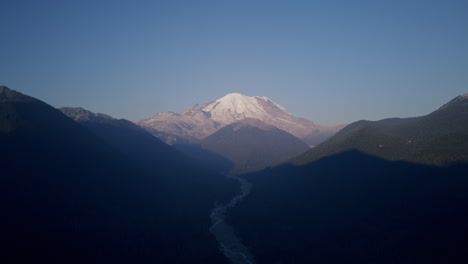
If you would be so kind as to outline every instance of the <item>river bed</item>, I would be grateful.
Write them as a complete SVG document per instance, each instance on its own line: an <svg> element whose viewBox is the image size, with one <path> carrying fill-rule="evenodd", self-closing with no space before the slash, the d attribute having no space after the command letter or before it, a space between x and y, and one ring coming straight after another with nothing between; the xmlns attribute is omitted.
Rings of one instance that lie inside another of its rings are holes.
<svg viewBox="0 0 468 264"><path fill-rule="evenodd" d="M212 209L210 216L212 224L210 231L217 239L221 252L234 264L254 264L255 261L252 255L246 247L236 235L234 229L224 221L227 211L241 201L244 197L248 195L252 187L250 183L244 179L237 176L229 175L227 177L238 181L241 185L241 192L230 200L227 204L222 205L218 204Z"/></svg>

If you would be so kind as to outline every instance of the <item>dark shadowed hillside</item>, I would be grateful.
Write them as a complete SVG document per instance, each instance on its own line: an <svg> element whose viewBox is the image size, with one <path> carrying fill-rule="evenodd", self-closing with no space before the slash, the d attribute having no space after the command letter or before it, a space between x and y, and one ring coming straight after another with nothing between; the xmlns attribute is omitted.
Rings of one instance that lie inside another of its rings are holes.
<svg viewBox="0 0 468 264"><path fill-rule="evenodd" d="M237 231L240 237L259 263L461 263L468 263L468 231L468 195L466 191L468 187L468 97L464 95L456 98L436 111L424 117L400 119L388 119L375 122L361 121L351 124L327 141L292 160L296 165L288 164L245 176L253 185L252 190L245 200L233 209L227 220Z"/></svg>
<svg viewBox="0 0 468 264"><path fill-rule="evenodd" d="M234 163L226 158L216 153L209 150L205 149L199 144L175 144L171 146L181 152L189 158L191 162L197 164L197 165L222 174L228 174L233 167Z"/></svg>
<svg viewBox="0 0 468 264"><path fill-rule="evenodd" d="M0 199L4 201L1 206L2 247L1 263L185 263L189 262L210 263L221 263L226 260L219 252L216 242L208 231L210 224L209 213L215 201L228 199L236 190L227 180L190 167L184 162L178 163L173 158L178 156L176 152L160 142L147 138L125 121L111 122L96 130L73 121L59 111L40 101L0 86L0 137L1 155ZM160 153L151 157L155 163L148 167L131 159L138 157L139 148L149 154L150 148L143 148L146 143L153 150ZM122 141L133 138L133 147L116 144L120 137ZM172 158L171 162L166 160L158 163L159 158ZM171 171L167 169L174 164L179 167ZM107 135L109 140L102 140Z"/></svg>
<svg viewBox="0 0 468 264"><path fill-rule="evenodd" d="M276 165L304 152L310 148L302 141L296 137L284 131L255 119L245 119L223 127L212 135L202 140L201 146L226 158L234 163L231 173L243 173L256 171L271 166Z"/></svg>
<svg viewBox="0 0 468 264"><path fill-rule="evenodd" d="M467 263L468 233L468 192L468 166L433 167L402 162L390 162L355 151L351 151L322 159L307 165L297 167L288 165L245 176L253 185L251 193L232 210L227 220L236 230L239 236L252 253L259 264L276 263L360 263L364 264L379 263L449 263L458 264Z"/></svg>
<svg viewBox="0 0 468 264"><path fill-rule="evenodd" d="M325 142L291 161L296 164L305 164L327 156L354 149L389 160L402 160L424 164L444 165L459 162L468 162L468 94L457 97L439 109L426 116L411 118L395 118L372 122L368 121L359 121L349 125Z"/></svg>
<svg viewBox="0 0 468 264"><path fill-rule="evenodd" d="M179 167L175 165L186 161L182 154L177 151L135 124L125 119L115 119L109 116L101 114L96 114L81 108L64 107L59 110L69 117L87 128L103 140L109 144L136 163L141 165L145 168L153 167L157 169L167 168L173 170Z"/></svg>
<svg viewBox="0 0 468 264"><path fill-rule="evenodd" d="M215 153L202 149L198 144L180 144L169 146L156 137L151 134L144 129L129 121L124 119L115 119L109 116L102 114L96 114L81 108L64 107L59 109L65 114L91 131L127 157L143 169L158 173L164 171L173 175L184 174L188 168L204 171L203 174L211 175L214 172L227 173L232 166L232 162ZM210 182L216 182L219 177L209 179Z"/></svg>

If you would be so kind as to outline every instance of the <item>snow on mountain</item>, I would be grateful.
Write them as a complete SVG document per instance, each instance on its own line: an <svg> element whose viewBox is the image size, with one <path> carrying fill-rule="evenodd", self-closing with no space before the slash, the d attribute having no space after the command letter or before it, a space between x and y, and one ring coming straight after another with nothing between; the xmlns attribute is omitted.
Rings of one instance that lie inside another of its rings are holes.
<svg viewBox="0 0 468 264"><path fill-rule="evenodd" d="M209 113L202 111L198 105L196 105L191 108L186 110L181 114L173 113L159 113L152 117L135 123L144 128L155 136L166 142L167 144L184 143L194 143L207 136L217 131L220 125L219 123L211 119Z"/></svg>
<svg viewBox="0 0 468 264"><path fill-rule="evenodd" d="M223 124L228 124L247 118L252 118L262 120L284 118L292 115L285 109L268 98L255 96L253 97L246 96L239 93L232 93L206 105L202 110L211 114L212 119Z"/></svg>
<svg viewBox="0 0 468 264"><path fill-rule="evenodd" d="M207 104L203 107L196 105L180 114L172 113L159 113L150 118L137 122L137 124L145 128L154 135L160 138L170 144L179 143L194 143L212 134L222 127L229 124L248 118L257 119L269 125L274 126L291 134L303 140L310 145L315 145L326 139L343 127L324 127L316 124L306 119L295 117L283 107L266 97L252 96L248 96L238 93L231 93L223 97Z"/></svg>

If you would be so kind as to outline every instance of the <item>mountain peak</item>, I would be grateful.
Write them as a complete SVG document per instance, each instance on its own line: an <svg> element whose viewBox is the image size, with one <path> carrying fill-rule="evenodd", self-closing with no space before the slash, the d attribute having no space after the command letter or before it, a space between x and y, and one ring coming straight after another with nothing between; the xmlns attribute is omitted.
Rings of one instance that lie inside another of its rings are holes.
<svg viewBox="0 0 468 264"><path fill-rule="evenodd" d="M214 120L223 124L228 124L247 118L253 118L263 120L267 120L281 118L285 118L291 116L287 110L266 97L248 96L238 93L230 93L221 98L209 103L201 109L205 112L209 112Z"/></svg>
<svg viewBox="0 0 468 264"><path fill-rule="evenodd" d="M214 101L217 102L228 105L231 107L237 107L237 108L245 106L250 101L252 97L247 96L240 93L230 93ZM204 107L206 108L209 104L208 105Z"/></svg>
<svg viewBox="0 0 468 264"><path fill-rule="evenodd" d="M468 98L468 93L460 95L456 97L451 101L460 101L467 100Z"/></svg>
<svg viewBox="0 0 468 264"><path fill-rule="evenodd" d="M19 92L12 90L5 86L0 86L0 102L6 102L10 101L14 102L25 101L33 101L37 99L35 99L29 96L27 96Z"/></svg>
<svg viewBox="0 0 468 264"><path fill-rule="evenodd" d="M240 93L234 92L232 93L230 93L223 97L248 97Z"/></svg>
<svg viewBox="0 0 468 264"><path fill-rule="evenodd" d="M159 113L152 117L139 121L138 124L157 136L169 143L174 141L167 141L167 135L173 135L191 142L195 142L212 134L222 127L245 119L256 119L266 124L276 127L302 139L310 145L315 145L333 134L343 127L321 127L306 119L294 117L285 108L266 97L262 96L248 96L235 92L226 95L201 107L196 105L186 110L181 114L167 113Z"/></svg>
<svg viewBox="0 0 468 264"><path fill-rule="evenodd" d="M239 174L251 172L263 169L270 166L276 165L282 162L298 155L310 149L303 141L293 135L257 119L246 118L223 127L211 135L203 139L200 143L203 148L222 156L231 161L234 165L230 172L234 174Z"/></svg>
<svg viewBox="0 0 468 264"><path fill-rule="evenodd" d="M209 113L204 112L201 107L197 104L193 106L193 107L186 110L181 114L182 116L193 117L200 117L202 118L209 117Z"/></svg>
<svg viewBox="0 0 468 264"><path fill-rule="evenodd" d="M84 109L80 107L63 107L59 109L59 110L70 118L76 121L86 121L100 119L105 119L112 120L115 119L107 115L100 113L96 114L88 110Z"/></svg>
<svg viewBox="0 0 468 264"><path fill-rule="evenodd" d="M467 106L468 108L468 93L466 94L460 95L456 97L438 109L440 110L447 109L455 107L462 107L466 109Z"/></svg>

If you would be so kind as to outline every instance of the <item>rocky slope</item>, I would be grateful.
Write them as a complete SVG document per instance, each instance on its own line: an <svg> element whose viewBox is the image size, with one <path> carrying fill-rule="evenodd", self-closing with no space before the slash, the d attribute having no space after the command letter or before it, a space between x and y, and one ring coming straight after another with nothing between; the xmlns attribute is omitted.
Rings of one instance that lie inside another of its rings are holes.
<svg viewBox="0 0 468 264"><path fill-rule="evenodd" d="M150 118L137 122L137 124L148 130L151 133L169 144L180 143L195 143L212 134L222 127L240 120L248 118L257 119L269 125L274 126L291 134L301 139L309 145L316 145L328 138L344 126L330 127L321 126L303 118L296 118L283 107L268 98L255 96L252 97L243 95L239 93L231 93L202 107L196 105L180 114L172 113L159 113Z"/></svg>

